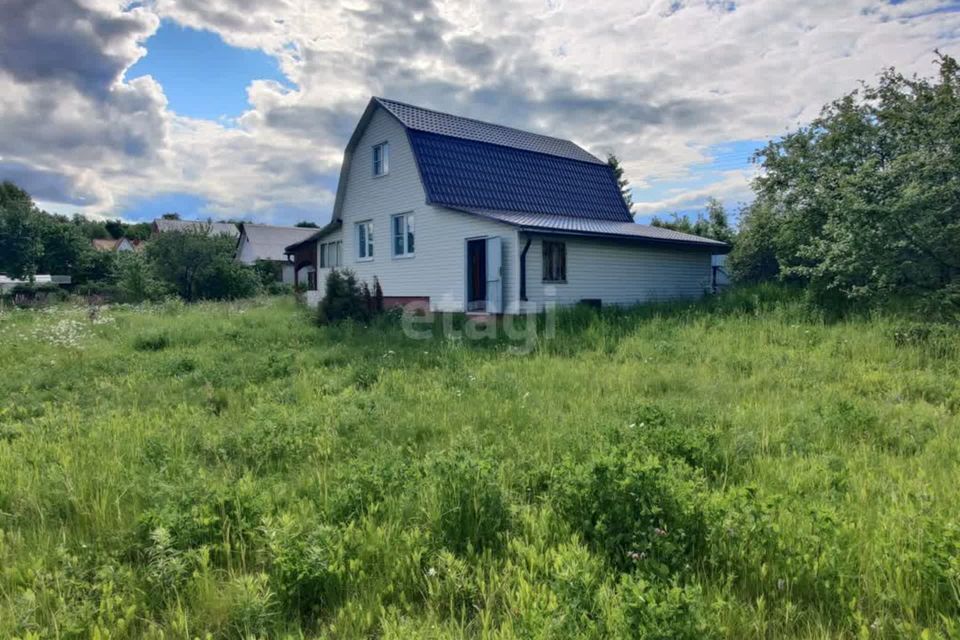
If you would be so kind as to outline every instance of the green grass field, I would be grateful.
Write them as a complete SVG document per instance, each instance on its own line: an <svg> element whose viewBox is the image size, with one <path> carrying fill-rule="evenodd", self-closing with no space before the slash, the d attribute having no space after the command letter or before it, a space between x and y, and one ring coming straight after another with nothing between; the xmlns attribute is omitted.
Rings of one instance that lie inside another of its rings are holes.
<svg viewBox="0 0 960 640"><path fill-rule="evenodd" d="M289 301L109 308L92 319L82 306L4 312L0 322L0 637L33 638L921 638L960 638L960 330L879 316L828 324L782 291L760 288L694 306L672 305L622 312L575 310L559 317L556 335L520 352L507 340L407 339L396 322L322 329Z"/></svg>

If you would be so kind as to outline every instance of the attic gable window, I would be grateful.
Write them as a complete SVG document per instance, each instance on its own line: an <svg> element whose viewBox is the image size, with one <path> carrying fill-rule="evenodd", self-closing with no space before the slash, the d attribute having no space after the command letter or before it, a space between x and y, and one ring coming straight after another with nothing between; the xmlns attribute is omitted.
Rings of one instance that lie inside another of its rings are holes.
<svg viewBox="0 0 960 640"><path fill-rule="evenodd" d="M566 266L565 243L559 242L544 241L542 249L543 265L543 282L566 282Z"/></svg>
<svg viewBox="0 0 960 640"><path fill-rule="evenodd" d="M373 176L379 176L386 175L389 170L389 146L388 142L384 142L373 146Z"/></svg>

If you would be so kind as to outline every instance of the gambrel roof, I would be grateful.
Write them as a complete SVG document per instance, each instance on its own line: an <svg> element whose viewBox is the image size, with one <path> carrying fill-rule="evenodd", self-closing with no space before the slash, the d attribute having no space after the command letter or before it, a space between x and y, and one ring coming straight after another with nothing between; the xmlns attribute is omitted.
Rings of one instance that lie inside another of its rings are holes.
<svg viewBox="0 0 960 640"><path fill-rule="evenodd" d="M428 204L484 216L532 231L567 233L689 245L724 252L728 245L717 241L634 223L611 167L573 142L419 107L374 96L370 101L346 148L333 215L333 221L340 220L347 176L354 151L375 111L382 108L404 127L415 159Z"/></svg>

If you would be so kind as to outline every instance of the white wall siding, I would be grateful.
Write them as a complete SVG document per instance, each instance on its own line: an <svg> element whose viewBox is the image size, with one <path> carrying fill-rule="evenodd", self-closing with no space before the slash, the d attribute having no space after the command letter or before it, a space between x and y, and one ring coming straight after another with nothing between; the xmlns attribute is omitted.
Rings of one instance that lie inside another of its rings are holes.
<svg viewBox="0 0 960 640"><path fill-rule="evenodd" d="M428 296L435 311L464 311L466 238L500 236L503 240L505 289L504 300L506 305L516 297L516 232L509 226L474 216L427 205L417 166L404 129L394 118L382 109L377 109L355 150L346 184L342 213L343 267L353 270L360 279L371 283L376 275L386 297ZM392 252L391 217L402 213L413 213L415 217L415 255L411 257L393 257ZM372 220L374 228L374 259L366 262L358 259L356 222ZM372 146L385 141L389 143L389 174L374 178L372 170ZM323 282L325 274L317 276Z"/></svg>
<svg viewBox="0 0 960 640"><path fill-rule="evenodd" d="M544 237L533 237L526 259L528 301L541 310L545 302L553 301L559 305L575 304L583 299L600 299L604 305L623 305L664 300L697 298L709 291L711 284L711 255L707 252L655 247L604 240L565 237L545 238L549 241L563 241L566 247L566 283L543 282L542 248ZM521 234L520 242L521 249L527 237Z"/></svg>
<svg viewBox="0 0 960 640"><path fill-rule="evenodd" d="M251 265L256 261L256 255L252 245L248 240L246 234L241 234L238 245L238 249L236 252L236 260L243 264Z"/></svg>

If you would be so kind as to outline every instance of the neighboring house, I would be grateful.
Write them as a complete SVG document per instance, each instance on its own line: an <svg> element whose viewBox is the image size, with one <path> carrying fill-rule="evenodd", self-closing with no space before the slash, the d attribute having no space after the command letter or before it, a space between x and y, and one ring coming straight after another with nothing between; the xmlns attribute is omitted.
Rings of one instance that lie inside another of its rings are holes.
<svg viewBox="0 0 960 640"><path fill-rule="evenodd" d="M728 252L725 243L633 222L609 165L572 142L451 115L380 98L372 98L346 148L331 223L306 240L286 247L305 274L313 267L310 283L319 290L331 267L349 268L368 284L378 277L388 305L417 300L434 310L512 313L583 301L617 305L676 298L697 298L712 288L711 256Z"/></svg>
<svg viewBox="0 0 960 640"><path fill-rule="evenodd" d="M314 228L290 227L242 223L240 227L240 234L235 255L237 260L244 264L253 264L258 261L268 261L276 263L279 267L280 279L283 283L295 284L294 263L288 259L286 247L311 237L318 231Z"/></svg>
<svg viewBox="0 0 960 640"><path fill-rule="evenodd" d="M93 239L91 242L94 249L103 252L123 252L136 251L140 250L142 246L142 242L137 240L132 241L126 238L120 238L118 239Z"/></svg>
<svg viewBox="0 0 960 640"><path fill-rule="evenodd" d="M211 235L223 235L235 238L239 237L239 231L236 224L232 223L170 219L165 219L162 218L153 220L152 227L152 233L160 233L176 231L202 230Z"/></svg>

